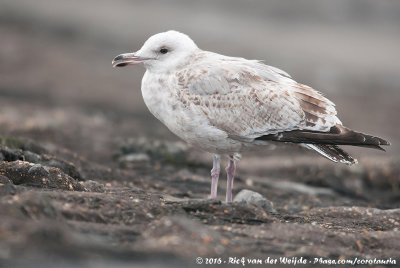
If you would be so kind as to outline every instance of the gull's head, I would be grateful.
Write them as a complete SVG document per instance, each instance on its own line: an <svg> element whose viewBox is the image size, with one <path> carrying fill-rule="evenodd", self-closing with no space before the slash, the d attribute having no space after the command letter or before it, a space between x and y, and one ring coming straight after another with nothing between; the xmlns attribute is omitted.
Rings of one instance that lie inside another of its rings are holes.
<svg viewBox="0 0 400 268"><path fill-rule="evenodd" d="M131 53L122 54L115 57L112 63L114 67L123 67L129 65L134 65L144 63L146 69L153 71L165 72L177 68L186 62L186 61L198 48L190 37L182 33L175 31L166 31L168 32L159 33L150 37L138 51Z"/></svg>

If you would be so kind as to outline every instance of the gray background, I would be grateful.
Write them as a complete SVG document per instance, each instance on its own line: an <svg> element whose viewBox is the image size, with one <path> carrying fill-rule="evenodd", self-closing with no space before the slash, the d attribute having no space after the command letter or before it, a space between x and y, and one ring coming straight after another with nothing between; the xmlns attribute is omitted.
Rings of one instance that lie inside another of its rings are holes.
<svg viewBox="0 0 400 268"><path fill-rule="evenodd" d="M342 122L349 127L389 139L393 143L387 155L394 156L400 151L400 133L398 125L400 113L400 63L399 59L400 29L400 1L347 0L255 1L222 0L218 1L179 1L77 0L65 1L35 0L0 0L0 7L0 121L0 126L10 125L18 119L34 127L52 127L60 131L65 127L64 120L73 114L94 116L94 120L108 120L110 116L122 124L112 126L113 135L125 137L145 134L175 139L169 132L148 113L140 95L140 81L145 69L139 67L116 69L111 68L111 59L121 53L137 50L150 35L173 28L190 35L200 48L228 55L263 60L288 72L297 80L313 87L335 102ZM364 154L375 154L382 156L381 152L370 151ZM363 155L356 149L352 149L356 156ZM12 130L26 131L17 125ZM96 141L96 134L91 133L92 137Z"/></svg>

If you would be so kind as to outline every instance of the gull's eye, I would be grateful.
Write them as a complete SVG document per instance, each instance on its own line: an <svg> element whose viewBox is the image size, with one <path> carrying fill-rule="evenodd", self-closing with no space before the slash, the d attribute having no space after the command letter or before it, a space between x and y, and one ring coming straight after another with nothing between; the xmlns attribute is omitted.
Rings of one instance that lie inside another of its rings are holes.
<svg viewBox="0 0 400 268"><path fill-rule="evenodd" d="M165 48L161 48L160 51L161 54L166 54L168 51L169 50Z"/></svg>

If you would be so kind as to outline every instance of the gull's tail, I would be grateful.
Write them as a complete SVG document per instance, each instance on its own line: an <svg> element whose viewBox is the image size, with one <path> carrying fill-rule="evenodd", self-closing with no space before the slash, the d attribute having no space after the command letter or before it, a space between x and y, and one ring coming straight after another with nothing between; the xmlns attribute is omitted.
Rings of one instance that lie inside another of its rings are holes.
<svg viewBox="0 0 400 268"><path fill-rule="evenodd" d="M385 151L380 145L390 145L389 142L381 138L357 132L340 125L336 125L327 132L323 132L304 130L298 130L283 132L277 134L262 136L256 139L261 140L271 140L281 142L301 143L307 147L316 151L325 157L335 162L341 162L347 164L354 164L358 162L336 145L347 145L371 148Z"/></svg>
<svg viewBox="0 0 400 268"><path fill-rule="evenodd" d="M357 159L355 159L346 152L339 147L335 145L317 144L303 144L307 147L314 150L326 158L332 161L337 163L338 162L343 163L349 165L357 164L358 163Z"/></svg>

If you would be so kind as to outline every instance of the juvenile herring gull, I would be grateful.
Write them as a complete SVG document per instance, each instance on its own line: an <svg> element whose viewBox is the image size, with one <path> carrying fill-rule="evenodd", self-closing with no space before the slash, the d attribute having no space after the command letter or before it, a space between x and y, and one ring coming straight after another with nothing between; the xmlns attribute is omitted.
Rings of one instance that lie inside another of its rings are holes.
<svg viewBox="0 0 400 268"><path fill-rule="evenodd" d="M142 63L147 68L142 80L141 89L144 101L151 113L163 123L175 134L193 146L214 154L213 165L211 172L212 181L210 198L216 198L218 181L220 170L220 155L230 155L229 163L226 169L227 175L226 201L231 203L233 182L237 160L240 152L271 143L293 143L314 150L331 161L350 165L358 162L337 145L350 145L385 150L379 145L390 145L386 140L357 132L343 126L337 115L334 103L312 88L297 82L286 72L274 67L266 65L260 61L234 57L230 57L199 49L189 36L175 31L168 31L151 36L137 52L118 55L113 61L113 67L120 67Z"/></svg>

